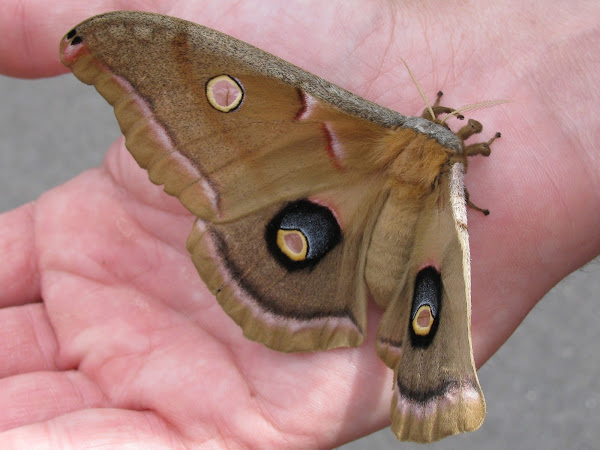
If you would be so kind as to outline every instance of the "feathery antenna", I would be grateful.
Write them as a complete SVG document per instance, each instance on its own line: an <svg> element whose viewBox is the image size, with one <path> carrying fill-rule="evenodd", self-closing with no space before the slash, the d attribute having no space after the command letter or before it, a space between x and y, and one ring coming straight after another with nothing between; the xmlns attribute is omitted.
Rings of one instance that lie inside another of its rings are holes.
<svg viewBox="0 0 600 450"><path fill-rule="evenodd" d="M441 120L441 125L445 124L446 120L451 117L460 115L461 113L489 107L510 102L510 100L500 99L496 100L489 100L463 106L449 113ZM422 88L412 72L406 61L402 57L401 60L404 64L424 103L432 118L435 120L436 116L424 93Z"/></svg>
<svg viewBox="0 0 600 450"><path fill-rule="evenodd" d="M404 59L400 58L406 67L408 72L420 95L422 99L430 113L432 118L435 119L435 115L432 108L427 100L427 99L419 83L416 79L407 63Z"/></svg>

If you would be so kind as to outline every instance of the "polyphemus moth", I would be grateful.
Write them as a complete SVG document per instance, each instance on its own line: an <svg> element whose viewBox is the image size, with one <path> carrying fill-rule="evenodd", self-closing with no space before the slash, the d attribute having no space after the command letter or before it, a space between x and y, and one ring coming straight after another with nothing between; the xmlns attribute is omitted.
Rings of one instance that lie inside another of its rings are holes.
<svg viewBox="0 0 600 450"><path fill-rule="evenodd" d="M128 148L140 166L148 170L151 181L162 186L197 217L186 245L198 271L227 314L241 327L247 337L283 352L323 350L341 346L359 346L365 338L368 293L384 311L376 339L377 354L394 372L394 392L391 410L392 429L399 439L427 442L480 427L485 415L485 404L474 366L470 333L470 264L466 209L468 201L463 183L468 155L489 154L489 143L465 145L464 140L483 128L474 120L454 134L437 115L454 111L436 103L419 117L407 117L370 102L255 47L208 28L179 19L141 12L114 12L90 18L67 33L60 45L61 59L83 83L92 84L113 107Z"/></svg>

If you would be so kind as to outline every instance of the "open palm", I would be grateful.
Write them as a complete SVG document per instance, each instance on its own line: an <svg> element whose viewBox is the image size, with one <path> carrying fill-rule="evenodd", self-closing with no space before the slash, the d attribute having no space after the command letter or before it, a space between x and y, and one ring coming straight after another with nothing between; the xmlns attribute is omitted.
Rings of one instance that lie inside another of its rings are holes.
<svg viewBox="0 0 600 450"><path fill-rule="evenodd" d="M133 441L151 446L331 447L373 431L387 424L391 394L391 374L375 356L373 338L379 312L371 308L368 340L362 347L309 354L280 354L243 338L241 330L228 318L200 280L184 246L194 218L175 200L162 192L135 163L119 139L109 150L104 164L41 196L37 201L0 216L0 306L0 446L49 443L53 446L115 445ZM593 93L600 81L593 59L599 34L594 15L581 8L557 30L552 7L546 8L534 24L519 15L523 2L473 16L451 2L432 5L358 1L352 2L223 2L153 2L152 11L173 15L217 28L273 53L365 97L406 114L415 114L423 107L399 58L406 58L429 95L443 87L447 103L454 107L488 98L511 98L513 104L476 113L485 126L484 139L500 129L505 137L495 144L491 161L473 160L468 179L473 201L493 210L489 218L470 212L473 271L473 331L476 362L481 365L502 344L539 298L561 278L600 252L599 161L596 145L600 137ZM5 0L0 8L0 71L11 76L47 76L65 71L58 61L58 43L63 34L78 22L96 13L125 8L123 2L107 2L85 11L74 2L40 4Z"/></svg>

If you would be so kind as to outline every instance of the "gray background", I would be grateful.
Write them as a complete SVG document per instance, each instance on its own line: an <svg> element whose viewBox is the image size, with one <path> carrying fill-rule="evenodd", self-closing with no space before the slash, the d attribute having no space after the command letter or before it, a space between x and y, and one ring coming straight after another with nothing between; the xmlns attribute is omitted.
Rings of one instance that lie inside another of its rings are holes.
<svg viewBox="0 0 600 450"><path fill-rule="evenodd" d="M535 449L600 449L600 382L598 378L600 359L598 344L600 336L598 301L600 286L600 264L592 262L560 283L537 306L511 338L479 372L488 407L486 422L478 432L447 439L430 447L436 449L499 449L512 448ZM43 192L100 163L108 146L118 136L119 131L111 109L93 89L80 83L71 74L59 78L29 81L0 77L0 211L5 211L35 199ZM424 448L418 444L399 444L388 429L347 445L343 449Z"/></svg>

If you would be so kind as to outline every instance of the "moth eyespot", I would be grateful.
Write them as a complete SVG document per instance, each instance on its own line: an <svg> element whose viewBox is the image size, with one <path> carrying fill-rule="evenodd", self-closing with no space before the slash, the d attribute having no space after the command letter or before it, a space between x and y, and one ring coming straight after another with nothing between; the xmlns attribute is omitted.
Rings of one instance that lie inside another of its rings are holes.
<svg viewBox="0 0 600 450"><path fill-rule="evenodd" d="M289 230L279 229L277 233L277 244L280 250L293 261L300 261L305 260L308 250L308 245L305 235L299 230Z"/></svg>
<svg viewBox="0 0 600 450"><path fill-rule="evenodd" d="M341 239L341 229L332 211L324 206L304 199L287 204L267 225L265 231L265 239L268 250L275 259L288 270L295 270L314 266L334 248Z"/></svg>
<svg viewBox="0 0 600 450"><path fill-rule="evenodd" d="M415 347L421 347L426 348L430 345L434 338L441 319L442 299L442 295L443 287L440 273L434 268L430 266L421 270L416 276L413 294L409 327L412 345Z"/></svg>
<svg viewBox="0 0 600 450"><path fill-rule="evenodd" d="M416 335L422 336L426 336L431 330L434 321L433 317L431 313L431 309L429 305L424 305L419 308L412 322L413 331L414 331Z"/></svg>
<svg viewBox="0 0 600 450"><path fill-rule="evenodd" d="M206 92L207 98L211 106L219 111L228 113L234 110L240 106L243 100L244 95L244 91L240 83L235 79L227 75L220 75L209 80L206 86Z"/></svg>

